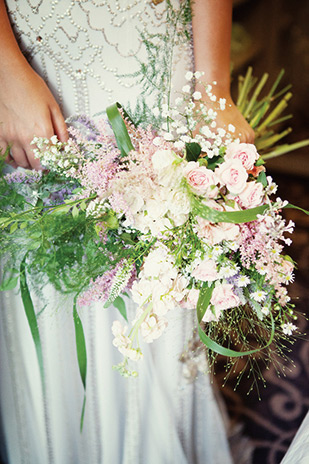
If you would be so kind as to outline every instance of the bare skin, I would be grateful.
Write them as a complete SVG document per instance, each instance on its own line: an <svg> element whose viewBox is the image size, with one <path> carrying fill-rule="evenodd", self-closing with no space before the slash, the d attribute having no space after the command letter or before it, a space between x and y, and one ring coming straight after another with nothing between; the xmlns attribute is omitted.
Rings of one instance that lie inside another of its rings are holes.
<svg viewBox="0 0 309 464"><path fill-rule="evenodd" d="M232 100L230 92L230 52L232 17L232 0L195 0L192 3L192 21L195 63L195 69L204 73L203 77L203 81L210 84L214 81L217 82L212 91L218 99L225 98L227 103L225 111L219 111L216 122L218 126L227 129L230 122L235 128L235 137L239 137L242 142L254 143L254 132L237 108ZM203 94L204 88L198 85L196 89ZM205 94L203 99L207 102L207 98Z"/></svg>
<svg viewBox="0 0 309 464"><path fill-rule="evenodd" d="M35 159L30 143L34 136L51 137L55 133L62 142L66 141L68 136L65 122L58 105L46 84L31 67L25 59L20 50L13 34L7 14L4 0L0 0L0 145L0 149L5 150L9 144L11 148L11 154L6 161L14 167L20 166L26 168L40 169L39 161ZM230 58L229 54L231 31L232 0L195 0L193 4L193 21L194 49L196 69L204 72L204 78L206 82L218 81L215 92L218 98L226 98L228 104L225 112L219 112L217 122L218 126L226 128L230 122L236 127L235 136L241 134L240 139L246 142L254 142L254 132L242 116L232 101L230 94Z"/></svg>
<svg viewBox="0 0 309 464"><path fill-rule="evenodd" d="M61 141L66 141L68 136L65 122L58 105L46 84L31 67L22 54L14 37L7 15L4 0L0 0L0 90L0 149L5 150L7 145L11 145L11 154L6 161L14 167L20 166L26 168L39 169L39 161L35 159L30 143L34 135L45 137L50 137L56 134Z"/></svg>

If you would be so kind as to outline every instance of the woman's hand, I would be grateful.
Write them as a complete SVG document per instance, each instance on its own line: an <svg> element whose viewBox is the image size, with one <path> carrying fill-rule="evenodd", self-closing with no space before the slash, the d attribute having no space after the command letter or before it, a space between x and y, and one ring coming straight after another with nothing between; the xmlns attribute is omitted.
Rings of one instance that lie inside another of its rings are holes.
<svg viewBox="0 0 309 464"><path fill-rule="evenodd" d="M0 0L0 121L0 149L3 153L10 145L10 154L6 161L14 167L20 166L26 168L40 169L40 163L34 156L30 143L34 136L45 137L56 135L63 142L67 140L67 130L63 116L52 94L45 83L31 67L21 52L12 30L6 9L5 0Z"/></svg>
<svg viewBox="0 0 309 464"><path fill-rule="evenodd" d="M19 67L14 74L1 70L0 75L0 148L4 152L8 145L10 146L10 154L5 161L14 167L20 166L24 168L40 169L40 165L39 160L34 158L33 150L30 144L34 136L45 137L51 138L55 133L62 142L66 141L68 136L65 122L58 105L44 81L38 75L25 61L22 67Z"/></svg>
<svg viewBox="0 0 309 464"><path fill-rule="evenodd" d="M225 110L218 110L216 119L217 127L220 127L231 133L233 138L239 138L241 142L250 143L254 143L255 136L255 132L243 116L230 97L226 98L226 105ZM233 133L229 130L229 126L236 129Z"/></svg>

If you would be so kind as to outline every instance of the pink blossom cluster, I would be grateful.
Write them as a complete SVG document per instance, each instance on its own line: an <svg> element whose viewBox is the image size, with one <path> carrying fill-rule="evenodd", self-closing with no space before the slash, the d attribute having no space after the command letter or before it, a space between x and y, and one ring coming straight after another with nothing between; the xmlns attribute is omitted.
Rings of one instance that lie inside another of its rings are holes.
<svg viewBox="0 0 309 464"><path fill-rule="evenodd" d="M88 289L79 296L78 300L78 304L82 306L88 306L95 302L101 301L105 302L109 299L111 290L116 282L118 273L123 269L125 264L123 260L115 264L115 267L107 271L102 275L91 281ZM125 285L122 291L129 291L131 288L136 278L136 270L134 265L130 270L128 275L126 276Z"/></svg>

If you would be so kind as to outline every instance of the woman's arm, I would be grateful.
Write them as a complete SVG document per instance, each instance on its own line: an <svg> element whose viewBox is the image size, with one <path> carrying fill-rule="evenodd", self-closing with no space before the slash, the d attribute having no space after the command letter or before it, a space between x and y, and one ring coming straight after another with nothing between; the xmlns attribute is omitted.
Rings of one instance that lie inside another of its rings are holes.
<svg viewBox="0 0 309 464"><path fill-rule="evenodd" d="M67 129L59 107L50 91L44 82L31 67L22 54L14 37L7 14L4 0L0 0L0 149L5 150L7 145L11 145L11 155L6 161L14 166L21 166L27 168L39 168L39 161L34 158L30 143L34 136L50 137L56 134L61 141L67 140Z"/></svg>
<svg viewBox="0 0 309 464"><path fill-rule="evenodd" d="M203 80L207 83L217 82L213 89L213 93L219 98L225 98L227 101L226 111L218 111L217 124L221 127L227 128L230 123L235 126L235 137L240 137L241 141L253 143L254 139L254 131L243 117L231 99L230 90L230 52L232 17L232 0L192 0L192 21L195 63L195 70L204 72ZM202 92L202 88L197 87Z"/></svg>

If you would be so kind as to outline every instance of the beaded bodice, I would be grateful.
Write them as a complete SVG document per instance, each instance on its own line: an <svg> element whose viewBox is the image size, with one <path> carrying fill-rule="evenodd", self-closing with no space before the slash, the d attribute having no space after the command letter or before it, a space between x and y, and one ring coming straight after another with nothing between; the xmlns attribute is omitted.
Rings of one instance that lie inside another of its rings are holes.
<svg viewBox="0 0 309 464"><path fill-rule="evenodd" d="M145 97L148 104L155 104L157 98L165 89L159 88L158 82L166 86L167 59L172 58L174 79L177 88L181 85L184 69L190 68L191 58L189 40L184 40L185 34L180 33L184 23L180 17L184 2L188 5L188 0L161 1L147 0L52 0L6 0L7 7L14 30L23 52L31 64L47 82L66 115L74 113L87 113L92 115L102 110L111 102L117 100L125 105L129 103L135 107L138 99L141 108L141 95ZM162 77L151 78L161 73ZM176 25L177 13L180 19Z"/></svg>

